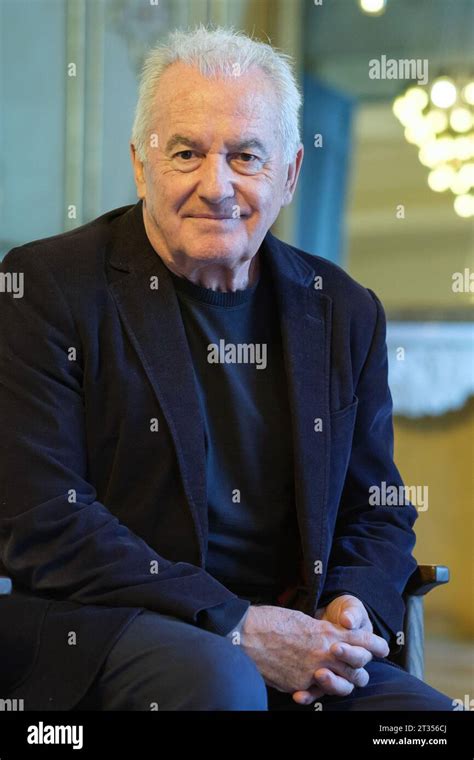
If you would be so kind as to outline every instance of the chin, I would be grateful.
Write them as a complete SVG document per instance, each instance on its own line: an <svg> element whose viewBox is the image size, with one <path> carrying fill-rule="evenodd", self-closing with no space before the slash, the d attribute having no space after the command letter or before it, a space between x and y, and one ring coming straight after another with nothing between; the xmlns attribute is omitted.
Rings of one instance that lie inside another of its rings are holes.
<svg viewBox="0 0 474 760"><path fill-rule="evenodd" d="M244 242L228 235L227 238L221 236L217 236L213 239L200 242L195 241L190 246L185 248L188 257L197 260L205 260L226 261L232 258L238 257L245 249Z"/></svg>

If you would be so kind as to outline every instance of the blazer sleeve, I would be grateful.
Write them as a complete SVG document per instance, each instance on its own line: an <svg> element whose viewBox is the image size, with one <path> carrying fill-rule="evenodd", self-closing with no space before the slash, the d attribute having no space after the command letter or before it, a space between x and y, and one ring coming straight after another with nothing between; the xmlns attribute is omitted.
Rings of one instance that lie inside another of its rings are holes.
<svg viewBox="0 0 474 760"><path fill-rule="evenodd" d="M402 595L407 581L418 564L411 553L416 541L413 525L418 516L416 509L410 502L400 506L374 506L369 502L371 486L380 486L384 480L387 485L404 486L393 459L393 437L392 400L388 384L388 366L386 342L386 320L382 305L376 294L369 290L376 307L376 323L370 348L354 391L359 400L349 463L340 502L326 578L318 606L324 606L339 593L351 593L365 604L376 627L388 641L393 651L400 649L394 638L402 631L405 608Z"/></svg>
<svg viewBox="0 0 474 760"><path fill-rule="evenodd" d="M6 286L0 294L0 414L2 422L0 461L0 557L4 568L15 582L34 593L85 604L143 608L171 615L224 636L247 610L251 602L235 595L203 569L185 562L172 562L159 555L143 540L124 525L98 499L93 484L88 481L87 446L85 427L81 361L70 361L71 349L80 349L80 332L64 294L37 248L24 246L10 250L0 266L3 282L8 285L14 275L23 275L23 294L9 292Z"/></svg>

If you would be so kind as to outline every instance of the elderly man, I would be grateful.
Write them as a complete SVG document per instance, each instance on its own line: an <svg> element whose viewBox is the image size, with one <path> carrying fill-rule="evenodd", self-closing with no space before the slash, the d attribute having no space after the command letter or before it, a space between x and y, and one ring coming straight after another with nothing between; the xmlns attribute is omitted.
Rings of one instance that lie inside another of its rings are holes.
<svg viewBox="0 0 474 760"><path fill-rule="evenodd" d="M277 240L268 229L293 197L304 153L298 133L299 94L287 57L233 30L200 28L175 34L149 54L143 72L131 147L139 203L115 210L74 231L12 249L2 264L4 274L24 273L24 298L6 292L1 298L2 485L0 523L2 572L13 579L14 593L2 599L0 696L23 699L25 710L235 710L306 709L352 710L393 709L450 710L452 701L386 659L398 646L403 617L402 591L416 564L413 558L415 509L411 504L370 506L368 488L378 483L402 484L392 458L391 398L388 390L384 313L379 299L333 264Z"/></svg>

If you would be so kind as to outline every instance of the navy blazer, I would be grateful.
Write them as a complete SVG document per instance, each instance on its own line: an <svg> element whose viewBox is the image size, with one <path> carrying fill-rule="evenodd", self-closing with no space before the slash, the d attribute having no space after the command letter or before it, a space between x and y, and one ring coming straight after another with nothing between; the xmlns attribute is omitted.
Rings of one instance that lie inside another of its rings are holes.
<svg viewBox="0 0 474 760"><path fill-rule="evenodd" d="M76 230L11 249L2 263L4 290L0 295L0 402L2 423L0 469L0 572L13 578L14 594L0 598L0 697L24 698L24 709L68 710L83 696L120 633L142 609L169 614L223 635L222 623L212 617L212 609L239 609L243 602L206 571L207 522L205 448L202 419L177 298L168 271L146 237L141 202L112 211ZM382 483L403 485L393 459L392 402L388 386L384 311L376 295L359 284L335 264L284 243L268 232L261 246L274 278L282 333L294 443L295 499L301 539L301 584L307 591L304 610L309 614L341 592L352 593L365 603L378 630L391 640L403 627L403 588L416 566L413 556L415 507L370 506L369 487ZM8 289L8 273L24 273L24 296L16 298Z"/></svg>

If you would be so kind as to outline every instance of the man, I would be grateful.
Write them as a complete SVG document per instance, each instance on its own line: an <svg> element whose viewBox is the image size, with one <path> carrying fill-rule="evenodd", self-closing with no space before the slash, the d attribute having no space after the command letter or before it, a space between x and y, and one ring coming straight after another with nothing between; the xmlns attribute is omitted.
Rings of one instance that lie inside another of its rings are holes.
<svg viewBox="0 0 474 760"><path fill-rule="evenodd" d="M13 579L14 593L0 601L1 696L24 699L25 709L228 710L301 709L319 699L325 709L451 709L450 700L384 659L395 649L403 618L402 591L416 564L413 558L415 508L369 506L369 487L382 481L402 483L392 458L391 398L388 390L384 314L379 299L331 263L281 243L268 230L293 195L304 155L298 132L299 93L285 57L239 33L201 28L189 33L178 32L149 55L143 73L131 147L139 203L110 212L77 230L13 249L3 262L4 276L24 273L24 298L6 292L1 299L2 494L0 528L3 571Z"/></svg>

